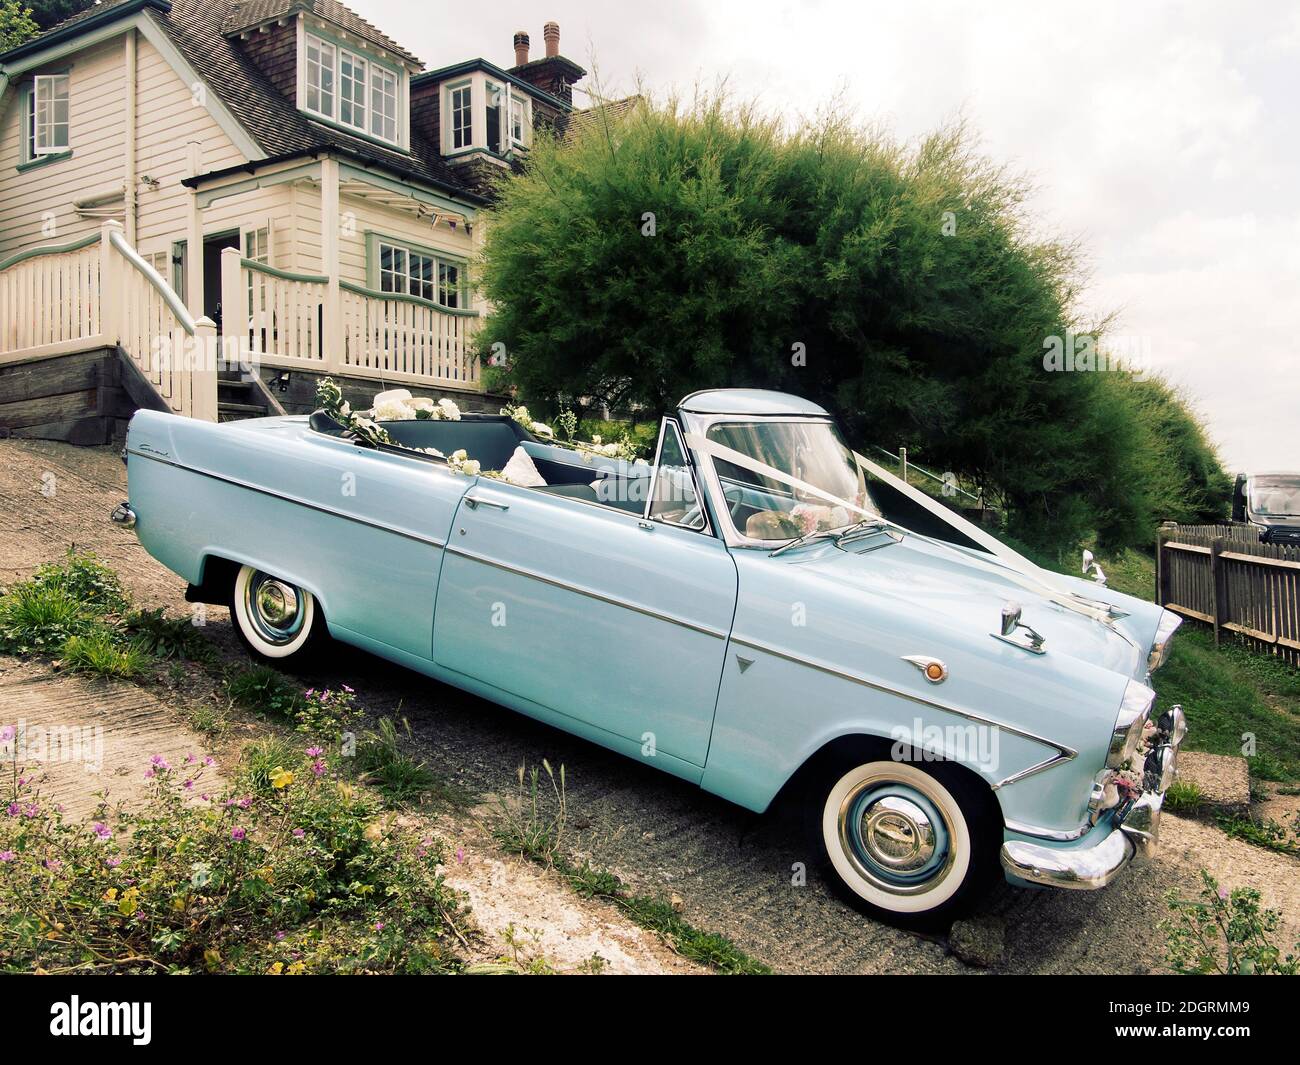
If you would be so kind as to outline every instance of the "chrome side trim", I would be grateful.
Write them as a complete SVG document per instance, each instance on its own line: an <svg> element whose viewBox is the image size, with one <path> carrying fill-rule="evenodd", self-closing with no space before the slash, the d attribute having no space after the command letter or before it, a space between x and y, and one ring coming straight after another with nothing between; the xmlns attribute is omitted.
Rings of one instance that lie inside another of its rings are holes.
<svg viewBox="0 0 1300 1065"><path fill-rule="evenodd" d="M995 789L1074 758L1078 752L1069 747L1034 733L940 701L923 697L907 690L886 685L809 658L799 657L754 640L733 634L731 643L775 656L884 693L889 694L979 723L991 726L1056 749L1059 753L993 785Z"/></svg>
<svg viewBox="0 0 1300 1065"><path fill-rule="evenodd" d="M728 632L710 628L664 612L611 597L584 586L543 575L537 572L496 560L485 555L452 545L445 548L447 553L459 556L554 587L575 593L594 600L633 611L640 614L718 639L727 640Z"/></svg>
<svg viewBox="0 0 1300 1065"><path fill-rule="evenodd" d="M1086 824L1077 829L1068 831L1046 829L1012 820L1006 820L1004 824L1007 831L1023 835L1060 842L1069 842L1080 838L1088 832L1094 826Z"/></svg>
<svg viewBox="0 0 1300 1065"><path fill-rule="evenodd" d="M127 453L138 458L159 463L307 508L437 548L445 548L445 542L436 538L378 523L338 509L324 506L293 495L272 490L241 479L186 465L154 454L128 449Z"/></svg>

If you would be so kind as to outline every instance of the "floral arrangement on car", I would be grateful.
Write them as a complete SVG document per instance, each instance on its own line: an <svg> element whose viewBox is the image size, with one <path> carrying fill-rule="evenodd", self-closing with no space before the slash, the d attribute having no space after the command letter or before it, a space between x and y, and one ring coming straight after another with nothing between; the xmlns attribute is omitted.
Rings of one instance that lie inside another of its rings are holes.
<svg viewBox="0 0 1300 1065"><path fill-rule="evenodd" d="M396 441L379 422L414 420L461 420L461 411L451 399L434 400L413 396L408 389L390 389L376 395L369 410L357 411L343 398L341 388L329 377L318 383L315 399L318 411L326 415L364 446L374 447L385 445L445 459L451 471L468 476L479 475L496 479L511 480L500 471L483 470L479 461L469 457L464 448L447 455L435 448L418 448ZM605 443L596 435L590 443L574 440L578 420L572 411L564 411L554 420L566 439L558 439L556 430L546 423L532 418L525 405L503 407L500 413L522 425L534 435L590 455L597 455L639 462L634 444L627 436L617 442Z"/></svg>

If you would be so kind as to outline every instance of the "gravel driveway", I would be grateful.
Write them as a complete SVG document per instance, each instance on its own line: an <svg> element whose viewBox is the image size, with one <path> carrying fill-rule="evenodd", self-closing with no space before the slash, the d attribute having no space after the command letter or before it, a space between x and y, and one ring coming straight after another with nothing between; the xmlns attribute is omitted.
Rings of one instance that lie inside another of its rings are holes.
<svg viewBox="0 0 1300 1065"><path fill-rule="evenodd" d="M301 678L314 683L348 682L372 712L406 715L432 769L465 786L488 794L512 790L518 765L546 759L566 765L575 847L645 892L681 895L687 919L702 929L727 934L745 951L780 971L830 973L970 973L942 938L921 938L862 916L839 901L819 879L799 830L797 811L782 807L758 817L663 774L395 666L342 647L328 671ZM1142 973L1162 970L1163 937L1155 927L1166 914L1163 894L1173 887L1194 894L1200 868L1208 868L1227 886L1255 886L1270 906L1284 911L1287 946L1300 937L1300 862L1235 840L1204 824L1166 816L1162 826L1164 848L1160 858L1099 893L995 890L984 911L1005 928L1005 951L991 971L1027 973ZM125 470L113 451L27 441L0 441L0 506L6 516L0 544L0 584L24 575L73 544L92 549L117 569L142 603L184 610L182 582L145 555L132 534L110 526L106 515L124 497ZM225 611L212 609L210 634L232 655L237 653ZM793 886L795 863L810 867L806 886Z"/></svg>

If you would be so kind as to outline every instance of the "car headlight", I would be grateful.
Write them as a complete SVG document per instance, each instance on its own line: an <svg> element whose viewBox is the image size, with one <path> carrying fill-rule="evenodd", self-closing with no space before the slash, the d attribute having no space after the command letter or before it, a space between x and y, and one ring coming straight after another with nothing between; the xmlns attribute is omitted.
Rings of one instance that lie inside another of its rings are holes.
<svg viewBox="0 0 1300 1065"><path fill-rule="evenodd" d="M1152 689L1132 679L1127 685L1110 742L1105 767L1116 769L1121 768L1132 758L1142 737L1156 694Z"/></svg>
<svg viewBox="0 0 1300 1065"><path fill-rule="evenodd" d="M1170 611L1165 610L1162 614L1153 643L1148 656L1148 672L1153 673L1163 665L1168 658L1174 634L1182 622L1181 618Z"/></svg>

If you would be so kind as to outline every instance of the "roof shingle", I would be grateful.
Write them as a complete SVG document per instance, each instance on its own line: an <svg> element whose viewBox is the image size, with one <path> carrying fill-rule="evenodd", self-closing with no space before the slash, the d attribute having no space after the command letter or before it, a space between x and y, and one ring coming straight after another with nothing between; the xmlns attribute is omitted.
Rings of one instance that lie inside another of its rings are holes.
<svg viewBox="0 0 1300 1065"><path fill-rule="evenodd" d="M336 148L400 175L428 184L450 194L478 203L484 199L417 130L411 129L409 154L313 121L275 88L251 60L235 37L227 36L226 27L240 20L236 13L241 7L311 9L334 21L323 9L347 13L358 36L363 25L384 41L389 40L334 0L201 0L172 0L169 12L147 7L144 14L157 24L269 158ZM44 37L115 7L127 5L131 0L105 0L45 32ZM380 46L405 55L410 55L390 41Z"/></svg>
<svg viewBox="0 0 1300 1065"><path fill-rule="evenodd" d="M228 9L221 28L223 33L231 34L302 11L314 14L330 22L370 43L423 66L419 59L344 5L333 0L239 0L226 5Z"/></svg>

